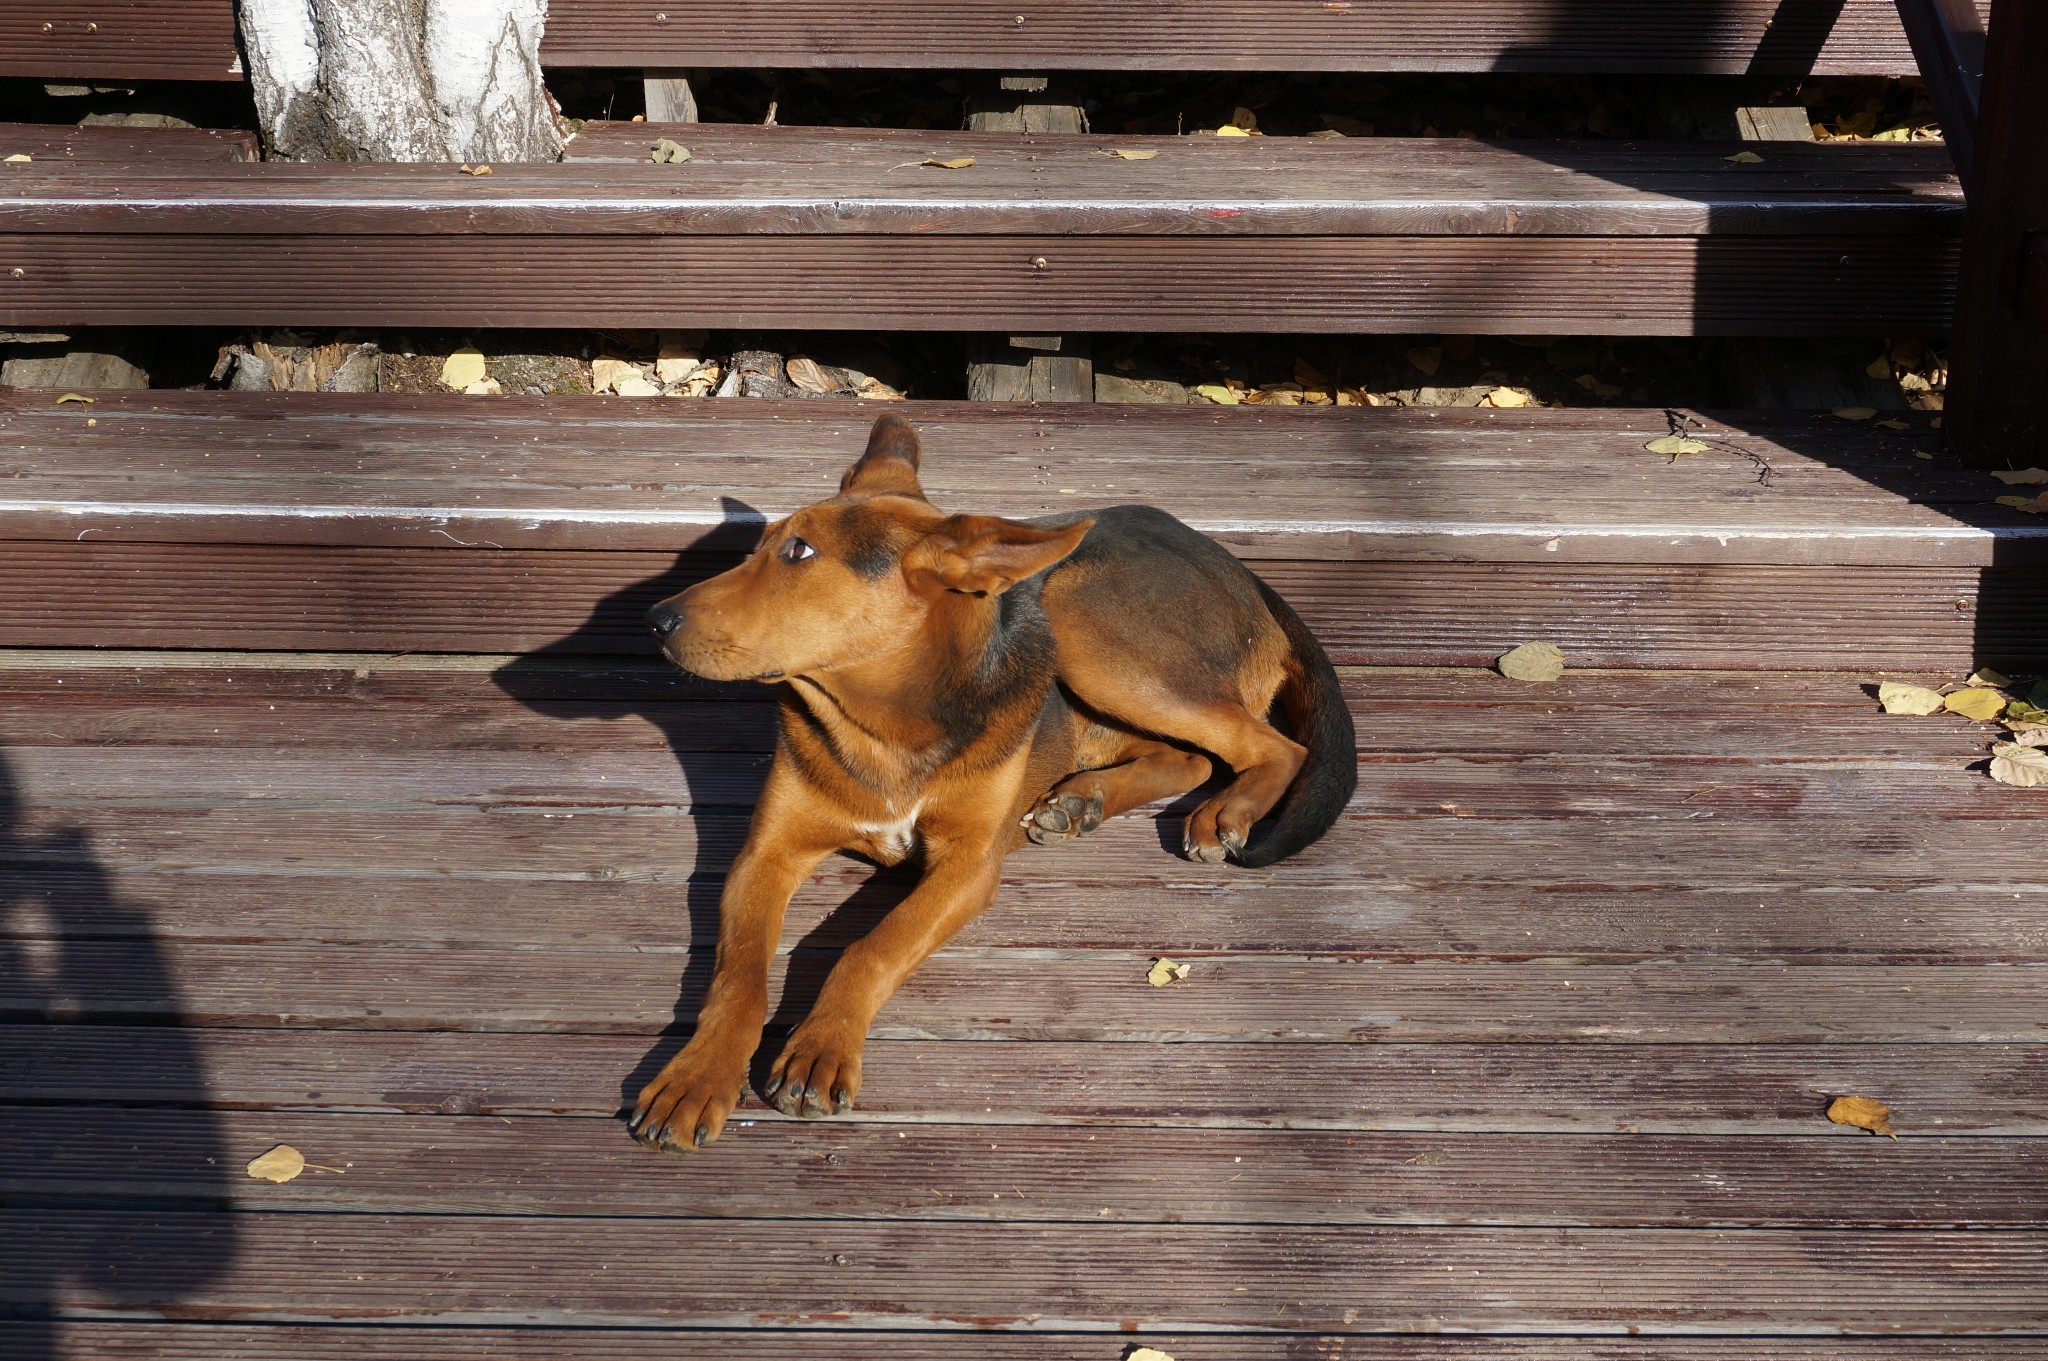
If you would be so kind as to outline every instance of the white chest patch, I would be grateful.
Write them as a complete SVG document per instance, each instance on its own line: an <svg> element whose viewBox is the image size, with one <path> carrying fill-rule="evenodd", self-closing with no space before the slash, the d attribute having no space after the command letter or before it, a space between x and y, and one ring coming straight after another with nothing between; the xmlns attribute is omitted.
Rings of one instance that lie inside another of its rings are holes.
<svg viewBox="0 0 2048 1361"><path fill-rule="evenodd" d="M920 805L901 818L885 823L857 824L857 829L868 841L872 851L878 858L891 863L908 858L915 849L917 841L916 822L921 809Z"/></svg>

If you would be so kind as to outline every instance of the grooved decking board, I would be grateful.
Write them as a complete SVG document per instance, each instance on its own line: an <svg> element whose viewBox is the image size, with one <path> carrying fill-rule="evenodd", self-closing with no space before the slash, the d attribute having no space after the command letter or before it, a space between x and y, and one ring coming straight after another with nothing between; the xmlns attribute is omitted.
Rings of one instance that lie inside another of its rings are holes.
<svg viewBox="0 0 2048 1361"><path fill-rule="evenodd" d="M1470 1044L1212 1045L1061 1043L976 1044L877 1040L866 1046L861 1104L837 1123L803 1125L824 1132L876 1120L990 1125L1167 1125L1182 1127L1606 1134L1824 1135L1861 1139L1825 1122L1823 1111L1833 1094L1884 1093L1902 1134L2048 1135L2048 1046L1849 1044L1791 1046ZM441 1114L613 1116L680 1042L645 1037L329 1031L313 1047L268 1030L16 1024L0 1027L0 1100L42 1103L202 1104L229 1109L273 1107ZM784 1120L749 1093L736 1118L764 1127Z"/></svg>
<svg viewBox="0 0 2048 1361"><path fill-rule="evenodd" d="M562 326L958 330L1571 333L1613 335L1878 335L1945 331L1953 308L1954 243L1875 237L1566 237L1288 236L1248 237L605 235L386 236L130 233L85 234L74 231L0 234L0 325Z"/></svg>
<svg viewBox="0 0 2048 1361"><path fill-rule="evenodd" d="M912 233L923 236L1141 235L1570 237L1880 235L1955 237L1960 226L1962 193L1940 145L1790 143L1757 166L1728 163L1740 142L1477 141L1455 138L1176 138L693 124L688 169L650 164L647 123L586 126L563 164L498 166L489 178L455 175L447 165L270 163L233 169L168 162L112 168L35 161L0 179L0 232L399 236L438 234L821 236ZM965 156L971 173L937 171L918 162ZM1115 150L1148 150L1144 161L1117 159Z"/></svg>
<svg viewBox="0 0 2048 1361"><path fill-rule="evenodd" d="M2035 1233L1492 1229L1482 1236L1454 1229L966 1225L673 1220L624 1226L610 1219L413 1217L8 1210L0 1213L0 1303L50 1296L66 1309L147 1317L166 1307L223 1321L320 1318L605 1324L1134 1328L1166 1318L1187 1329L1527 1331L1592 1326L1650 1331L2027 1333L2048 1326L2048 1237ZM87 1262L85 1281L39 1279Z"/></svg>
<svg viewBox="0 0 2048 1361"><path fill-rule="evenodd" d="M622 1341L667 1358L756 1358L760 1361L819 1361L819 1338L805 1331L646 1330L625 1339L608 1331L547 1328L428 1328L403 1326L229 1325L199 1327L141 1322L66 1321L55 1336L84 1355L118 1361L351 1361L384 1356L415 1361L617 1361ZM1669 1337L1377 1337L1361 1342L1334 1336L1235 1334L1220 1336L1147 1333L1119 1336L1117 1346L1148 1345L1186 1361L1298 1361L1305 1356L1335 1360L1364 1353L1382 1361L1757 1361L1755 1340ZM1102 1336L970 1332L838 1332L830 1340L832 1356L855 1361L1104 1361ZM2043 1361L2048 1344L2022 1338L1872 1338L1772 1337L1770 1355L1788 1361ZM44 1361L42 1325L0 1322L0 1356L10 1361Z"/></svg>
<svg viewBox="0 0 2048 1361"><path fill-rule="evenodd" d="M1986 476L1915 456L1940 444L1927 415L1907 412L1899 431L1819 413L1726 412L1692 416L1711 452L1674 461L1643 448L1669 427L1661 410L1482 410L913 403L897 408L919 423L928 450L922 474L934 501L947 508L1021 516L1139 500L1154 502L1251 559L1493 561L1556 566L1610 562L1984 567L2048 559L2048 524L1992 501L2007 489ZM197 393L99 393L90 409L25 391L0 397L0 528L13 538L457 548L745 551L766 521L829 495L864 442L875 408L862 402L678 401Z"/></svg>
<svg viewBox="0 0 2048 1361"><path fill-rule="evenodd" d="M2048 1139L1916 1137L1880 1145L1871 1136L1704 1138L1241 1130L834 1126L779 1121L732 1128L713 1153L689 1163L635 1149L618 1120L148 1110L128 1112L111 1128L103 1108L13 1109L0 1129L0 1196L148 1200L262 1211L744 1217L779 1215L795 1197L817 1218L1148 1223L1581 1225L1618 1227L2041 1228L2048 1213ZM310 1172L283 1186L223 1172L282 1142L339 1173Z"/></svg>
<svg viewBox="0 0 2048 1361"><path fill-rule="evenodd" d="M2048 662L2048 602L2030 569L1672 565L1370 562L1253 562L1249 564L1294 605L1339 663L1482 665L1530 637L1556 641L1579 665L1912 670L1964 673L1980 663L2024 670ZM642 617L648 605L706 573L708 565L661 553L298 547L288 545L101 543L0 543L0 646L502 651L545 649L604 653L652 651Z"/></svg>
<svg viewBox="0 0 2048 1361"><path fill-rule="evenodd" d="M1730 4L1668 3L1651 7L1549 0L1537 5L1496 0L1358 5L1341 9L1309 0L1197 7L1173 0L1107 6L1057 0L1024 9L980 0L938 6L905 0L855 10L814 0L772 5L751 0L733 6L686 0L657 12L619 0L562 0L552 8L542 60L555 66L676 65L1166 70L1559 71L1756 74L1918 74L1893 12L1877 0L1784 5L1752 0Z"/></svg>
<svg viewBox="0 0 2048 1361"><path fill-rule="evenodd" d="M1025 857L1012 862L997 905L958 936L959 947L1311 954L1394 960L1542 960L1618 963L1678 958L1856 963L1992 963L2048 960L2048 892L2041 883L1997 887L1936 881L1887 891L1836 886L1818 866L1810 879L1744 887L1643 889L1430 882L1439 867L1428 861L1389 863L1356 884L1320 886L1172 885L1069 875L1041 882ZM264 873L166 873L82 864L67 868L5 868L8 881L43 907L0 923L0 937L39 942L70 936L242 943L487 947L587 951L670 951L714 942L711 875L699 889L663 884L445 879L426 869L411 877ZM840 948L865 931L869 913L840 906L863 896L858 865L837 860L795 896L783 943ZM909 885L903 878L878 880L873 893L890 902Z"/></svg>
<svg viewBox="0 0 2048 1361"><path fill-rule="evenodd" d="M1409 964L1264 956L1196 957L1189 986L1151 988L1143 952L954 952L931 959L885 1007L869 1033L890 1038L1216 1042L1522 1042L1783 1044L1885 1040L1921 1043L2040 1043L2048 1039L2048 1020L2039 1003L2048 967L1698 965ZM0 979L0 1016L18 1020L150 1021L229 1026L655 1034L701 1004L706 967L679 954L618 954L460 949L407 951L359 947L73 941L48 951L62 972ZM791 1020L806 1009L834 956L809 951L778 958L771 986Z"/></svg>
<svg viewBox="0 0 2048 1361"><path fill-rule="evenodd" d="M34 158L33 165L51 161L62 165L122 164L130 174L141 173L169 161L219 162L253 162L259 158L258 138L253 132L175 127L142 128L105 125L77 126L44 124L0 123L0 155L28 154ZM19 167L8 166L9 174L0 180L0 186L19 187L13 174ZM4 55L0 55L0 75L5 75Z"/></svg>
<svg viewBox="0 0 2048 1361"><path fill-rule="evenodd" d="M40 79L241 81L244 77L237 49L234 5L226 0L42 0L0 7L0 76Z"/></svg>

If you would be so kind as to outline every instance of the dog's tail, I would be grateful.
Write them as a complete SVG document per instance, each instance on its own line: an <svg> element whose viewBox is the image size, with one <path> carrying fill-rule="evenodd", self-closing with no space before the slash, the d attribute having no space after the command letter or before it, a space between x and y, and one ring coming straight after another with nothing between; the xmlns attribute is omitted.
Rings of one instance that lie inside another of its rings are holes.
<svg viewBox="0 0 2048 1361"><path fill-rule="evenodd" d="M1357 761L1353 721L1333 667L1319 642L1288 604L1261 580L1258 584L1262 597L1290 641L1291 665L1278 697L1297 739L1309 749L1305 764L1275 810L1275 820L1265 835L1236 858L1247 867L1267 866L1302 850L1324 835L1342 814L1356 787Z"/></svg>

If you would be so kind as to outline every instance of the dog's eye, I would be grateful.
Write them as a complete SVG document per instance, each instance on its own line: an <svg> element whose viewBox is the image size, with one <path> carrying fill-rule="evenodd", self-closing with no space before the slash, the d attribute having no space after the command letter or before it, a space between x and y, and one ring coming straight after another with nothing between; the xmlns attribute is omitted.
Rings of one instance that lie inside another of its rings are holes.
<svg viewBox="0 0 2048 1361"><path fill-rule="evenodd" d="M792 536L784 541L780 549L780 556L785 562L795 563L816 555L815 548L800 538Z"/></svg>

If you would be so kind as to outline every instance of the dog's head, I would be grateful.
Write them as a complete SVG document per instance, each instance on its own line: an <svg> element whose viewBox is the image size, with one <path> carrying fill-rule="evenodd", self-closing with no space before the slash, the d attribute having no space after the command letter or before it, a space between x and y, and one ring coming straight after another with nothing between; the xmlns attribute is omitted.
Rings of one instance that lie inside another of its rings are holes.
<svg viewBox="0 0 2048 1361"><path fill-rule="evenodd" d="M706 679L773 681L831 671L897 653L926 639L929 629L973 600L987 600L1060 561L1080 543L1092 520L1049 528L990 516L946 515L927 501L919 481L921 445L915 428L898 415L885 414L874 423L866 451L842 477L839 494L766 526L760 546L740 565L653 606L647 618L667 657Z"/></svg>

